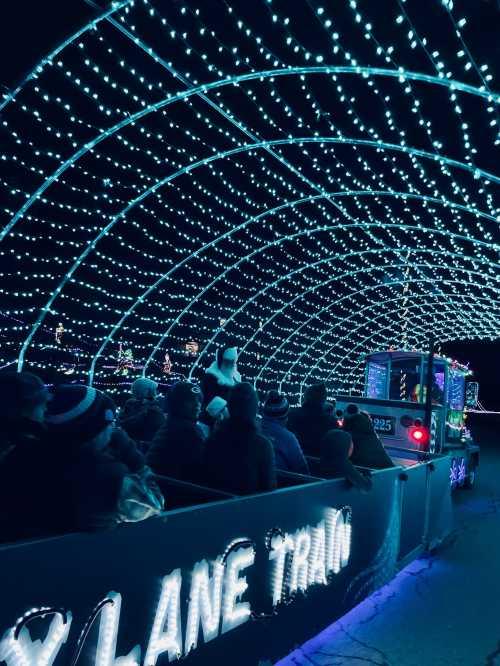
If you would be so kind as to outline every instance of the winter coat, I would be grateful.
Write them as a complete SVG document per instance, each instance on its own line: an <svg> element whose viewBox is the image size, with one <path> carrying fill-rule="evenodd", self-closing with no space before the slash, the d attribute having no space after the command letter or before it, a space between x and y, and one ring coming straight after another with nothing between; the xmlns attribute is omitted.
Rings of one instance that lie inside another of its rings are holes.
<svg viewBox="0 0 500 666"><path fill-rule="evenodd" d="M157 400L139 400L131 397L125 404L120 413L119 420L119 424L131 438L137 441L151 442L158 430L165 422L166 417Z"/></svg>
<svg viewBox="0 0 500 666"><path fill-rule="evenodd" d="M235 494L243 495L272 490L276 488L276 475L274 454L271 442L265 437L261 435L254 423L242 422L233 418L229 418L224 420L207 441L205 453L205 464L206 482L209 486Z"/></svg>
<svg viewBox="0 0 500 666"><path fill-rule="evenodd" d="M296 436L286 427L284 419L279 419L263 416L261 424L262 434L269 439L273 446L276 464L277 469L303 474L309 474L309 470L308 465Z"/></svg>
<svg viewBox="0 0 500 666"><path fill-rule="evenodd" d="M205 411L207 405L211 402L214 397L218 396L227 401L232 387L236 384L241 382L241 376L237 370L234 371L232 380L229 380L220 370L215 361L206 371L201 381L201 388L203 395L203 408L201 417L204 423L212 426L214 422L213 418Z"/></svg>
<svg viewBox="0 0 500 666"><path fill-rule="evenodd" d="M127 466L128 470L132 473L137 473L141 471L146 464L146 457L138 448L136 443L127 433L124 429L118 427L113 430L110 442L109 447L115 458Z"/></svg>
<svg viewBox="0 0 500 666"><path fill-rule="evenodd" d="M0 465L2 459L14 446L33 441L37 442L46 436L46 429L44 425L26 418L22 418L14 421L5 421L0 424Z"/></svg>
<svg viewBox="0 0 500 666"><path fill-rule="evenodd" d="M154 488L150 488L148 479L138 474L131 474L127 466L115 458L110 448L99 450L88 445L72 446L71 442L59 442L52 440L49 434L43 432L40 437L25 438L9 450L0 461L0 538L3 542L42 537L77 531L92 531L114 527L120 522L140 520L163 510L163 499Z"/></svg>
<svg viewBox="0 0 500 666"><path fill-rule="evenodd" d="M205 446L203 433L196 423L188 419L173 415L169 415L164 425L158 432L153 441L147 455L147 462L156 474L173 477L182 480L198 483L202 476L204 450Z"/></svg>
<svg viewBox="0 0 500 666"><path fill-rule="evenodd" d="M352 464L359 466L375 469L383 469L395 466L391 459L385 450L381 441L375 431L371 419L367 414L361 412L344 419L344 430L350 433L354 444L354 449L351 459Z"/></svg>
<svg viewBox="0 0 500 666"><path fill-rule="evenodd" d="M324 478L345 478L352 486L365 491L370 490L372 486L372 482L370 478L363 475L356 469L349 458L349 450L351 443L351 438L341 430L337 429L331 431L325 436L321 442L321 451L319 467L319 475Z"/></svg>
<svg viewBox="0 0 500 666"><path fill-rule="evenodd" d="M305 455L314 456L318 457L320 454L320 447L321 441L328 431L338 427L336 418L332 415L326 412L323 403L305 403L300 407L291 410L288 417L287 428L295 434Z"/></svg>

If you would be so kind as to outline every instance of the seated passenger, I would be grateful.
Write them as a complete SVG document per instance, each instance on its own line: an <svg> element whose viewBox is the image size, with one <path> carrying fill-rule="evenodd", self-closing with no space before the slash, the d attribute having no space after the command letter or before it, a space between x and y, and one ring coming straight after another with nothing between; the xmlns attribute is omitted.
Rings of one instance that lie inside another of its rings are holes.
<svg viewBox="0 0 500 666"><path fill-rule="evenodd" d="M319 456L320 452L320 443L326 433L330 430L338 427L337 420L333 414L325 407L327 400L327 392L325 384L317 384L309 386L306 390L303 403L301 407L290 410L287 426L289 430L295 434L301 446L304 453L311 456Z"/></svg>
<svg viewBox="0 0 500 666"><path fill-rule="evenodd" d="M192 482L197 482L201 481L204 450L204 436L197 422L200 412L203 398L200 388L189 382L177 382L170 390L167 396L167 419L154 438L147 456L147 462L156 474L173 477L179 479Z"/></svg>
<svg viewBox="0 0 500 666"><path fill-rule="evenodd" d="M165 415L159 404L157 394L158 383L148 378L139 378L133 382L131 388L132 398L128 399L120 412L119 419L119 424L131 438L139 442L151 442L158 430L165 422Z"/></svg>
<svg viewBox="0 0 500 666"><path fill-rule="evenodd" d="M0 373L0 460L12 447L28 442L37 442L45 434L44 421L47 405L50 395L41 379L32 373L26 372L9 372Z"/></svg>
<svg viewBox="0 0 500 666"><path fill-rule="evenodd" d="M213 399L219 397L227 401L231 389L237 384L241 382L241 376L237 369L238 352L236 347L230 347L226 346L217 348L215 361L207 368L201 382L201 387L203 394L204 401L203 405L202 420L211 427L213 424L214 420L210 413L210 408L214 407Z"/></svg>
<svg viewBox="0 0 500 666"><path fill-rule="evenodd" d="M355 465L376 469L383 469L395 466L385 449L375 430L370 417L366 412L361 412L357 405L351 404L347 406L344 416L344 423L343 427L345 431L350 433L354 444L354 450L350 461Z"/></svg>
<svg viewBox="0 0 500 666"><path fill-rule="evenodd" d="M324 478L344 478L352 485L361 490L370 490L372 486L372 482L370 478L360 473L353 465L349 459L353 452L353 443L350 434L339 429L328 431L321 443L321 452L319 468L319 475Z"/></svg>
<svg viewBox="0 0 500 666"><path fill-rule="evenodd" d="M206 479L208 485L229 492L242 495L272 490L276 487L276 474L273 447L269 440L260 434L257 424L258 399L255 391L251 384L245 382L235 385L228 398L229 418L222 420L207 442L205 457Z"/></svg>
<svg viewBox="0 0 500 666"><path fill-rule="evenodd" d="M157 488L149 486L147 479L130 472L127 466L115 458L109 447L115 416L115 406L111 399L101 392L90 387L74 385L62 385L55 388L46 415L47 433L41 440L34 442L27 441L8 452L0 464L0 505L2 509L0 528L3 541L7 541L58 534L81 530L90 531L114 527L121 522L138 521L160 512L163 507L163 499Z"/></svg>
<svg viewBox="0 0 500 666"><path fill-rule="evenodd" d="M286 426L289 410L288 399L277 391L273 390L268 393L262 408L262 433L271 441L274 451L277 469L304 474L309 474L309 468L297 438Z"/></svg>

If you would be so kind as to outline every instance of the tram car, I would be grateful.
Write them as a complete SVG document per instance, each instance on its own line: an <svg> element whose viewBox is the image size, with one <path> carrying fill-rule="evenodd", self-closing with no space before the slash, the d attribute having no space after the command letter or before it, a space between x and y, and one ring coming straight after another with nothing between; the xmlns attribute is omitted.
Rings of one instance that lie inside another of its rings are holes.
<svg viewBox="0 0 500 666"><path fill-rule="evenodd" d="M436 355L432 357L432 373L428 373L429 354L413 351L387 351L368 354L366 359L364 397L336 395L336 403L339 414L344 412L349 404L356 404L359 409L369 413L375 428L388 452L396 462L403 464L407 461L422 459L435 454L444 454L450 458L450 482L452 489L460 487L472 488L475 482L479 463L479 447L475 445L465 424L467 388L466 377L471 374L468 368L451 359ZM472 383L477 398L477 383ZM428 385L431 394L428 402L427 397Z"/></svg>

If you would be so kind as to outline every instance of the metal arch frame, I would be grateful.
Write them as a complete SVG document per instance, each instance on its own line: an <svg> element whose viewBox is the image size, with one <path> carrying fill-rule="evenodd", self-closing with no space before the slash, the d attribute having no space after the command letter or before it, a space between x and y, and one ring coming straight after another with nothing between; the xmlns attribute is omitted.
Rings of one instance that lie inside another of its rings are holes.
<svg viewBox="0 0 500 666"><path fill-rule="evenodd" d="M230 321L248 305L270 288L297 273L317 265L330 262L336 260L338 256L321 259L311 264L307 264L283 276L273 282L268 284L253 296L229 316L226 322ZM321 283L319 283L300 293L296 297L274 312L272 316L266 321L266 325L271 321L279 314L301 297L314 290L324 286L329 283L343 277L367 272L367 267L343 273ZM190 378L194 371L212 343L220 332L219 328L206 344L194 363L189 373ZM400 252L393 248L385 248L387 249L367 250L356 252L352 252L345 255L341 255L342 258L354 256L359 256L376 252L380 254L390 252ZM257 329L244 346L245 349L254 339L260 329ZM473 274L484 276L485 274L478 271L466 271L465 268L460 270ZM445 252L447 254L473 261L465 255L461 255ZM422 252L430 252L436 255L436 251L426 247ZM387 268L394 267L400 267L407 264L398 264L393 266L389 265L384 266ZM476 260L480 263L490 263L483 260ZM384 267L372 267L375 269Z"/></svg>
<svg viewBox="0 0 500 666"><path fill-rule="evenodd" d="M297 332L331 308L354 295L364 294L365 292L378 289L382 289L388 286L402 285L402 281L392 281L392 282L370 285L352 294L348 294L331 303L312 315L306 320L286 338L282 340L280 344L270 356L255 378L254 383L255 386L261 375L272 361ZM342 324L373 306L371 303L346 318L330 326L304 350L288 369L283 374L279 384L279 391L284 379L285 375L289 374L304 356L308 355L313 347L340 324ZM382 301L380 305L406 298L408 297L403 295L396 298L387 299ZM412 283L424 283L433 280L432 279L415 279ZM383 271L386 266L373 266L373 272L379 270ZM395 267L400 268L407 264L399 264L396 266L391 264L391 268ZM417 250L415 254L423 252L421 250ZM458 270L454 268L448 270ZM448 283L448 280L442 282Z"/></svg>
<svg viewBox="0 0 500 666"><path fill-rule="evenodd" d="M331 345L327 351L317 360L314 366L307 372L300 385L301 390L308 378L325 358L326 359L336 345ZM463 294L450 293L445 295L453 300L461 298L480 300L487 300L492 303L492 298L488 299L484 297L470 296ZM343 340L349 339L351 335L366 325L366 322L357 326L341 339ZM328 373L325 381L327 381L335 371L341 361L343 361L348 355L344 355ZM387 316L388 313L385 311L373 319L374 322L382 316ZM443 284L455 283L457 281L446 280L442 280ZM359 347L359 343L357 343L355 347L350 351L353 351ZM407 306L407 309L411 309L414 306ZM433 279L425 280L433 283ZM425 281L423 280L415 280L414 282ZM453 271L458 269L449 269ZM497 299L496 303L500 302Z"/></svg>
<svg viewBox="0 0 500 666"><path fill-rule="evenodd" d="M301 400L303 392L303 388L308 378L319 365L318 361L301 381L297 382L298 386L299 401ZM349 338L351 334L363 327L363 324L352 330L345 336L338 339L337 343L329 348L328 352L322 355L321 359L325 358L332 350L336 346ZM491 303L491 299L484 297L479 297L469 296L462 294L448 294L446 296L464 300L487 300ZM334 371L342 361L349 357L348 353L343 355L332 370L323 381L327 383ZM446 300L440 301L433 300L431 304L435 305L441 303L446 307L448 312L453 312L453 306ZM363 341L369 340L372 337L390 328L390 324L377 330ZM374 322L384 317L388 317L391 313L385 310L371 320ZM281 388L286 376L296 364L296 362L283 374L279 384L279 389L281 392ZM381 302L381 305L405 299L404 295L396 298L387 299ZM427 294L418 294L416 298L423 300L429 295ZM411 309L422 306L420 304L414 304L405 309ZM422 279L418 282L432 282L431 278L424 280ZM373 288L382 288L382 285L377 285ZM434 296L439 300L439 295L437 294ZM399 308L394 312L398 312L403 308ZM359 346L359 342L354 348L355 349ZM448 284L450 281L442 281ZM356 316L360 312L351 315Z"/></svg>
<svg viewBox="0 0 500 666"><path fill-rule="evenodd" d="M18 361L18 371L22 369L25 354L35 334L58 295L62 290L73 273L95 246L98 240L106 234L106 229L108 230L124 215L123 211L114 217L98 235L85 249L74 263L70 270L66 274L63 279L51 295L45 306L41 310L40 314L23 344L20 351ZM179 267L183 265L191 258L198 255L201 251L211 246L220 239L229 235L233 230L224 235L215 239L201 248L197 252L190 255L181 262L173 267L142 294L128 310L119 322L112 330L112 336L116 332L125 320L146 297L160 284ZM381 226L380 224L370 223L352 223L344 226L361 226L365 227L374 226ZM91 383L97 359L94 356L89 374ZM407 225L394 225L395 227L408 229L413 228L417 230L422 227ZM99 356L111 338L108 336L96 355ZM295 236L285 236L272 243L276 244ZM330 227L324 225L322 230L327 230L333 228L342 228L340 224ZM465 236L455 235L455 237L471 242L471 239ZM312 233L320 228L313 230L309 229L299 233ZM167 179L171 180L180 173L177 172ZM475 215L475 211L470 211L464 206L464 212L470 212ZM489 247L491 246L484 241L476 241ZM135 203L130 203L126 209L127 210ZM245 223L234 229L234 231L242 227ZM216 280L220 278L224 274L219 274ZM437 231L432 233L446 233ZM489 214L483 213L479 215L487 215ZM446 206L445 202L440 203ZM493 216L488 216L489 220ZM454 204L455 207L460 205ZM212 159L216 159L215 155ZM195 163L192 167L196 167ZM184 172L184 168L180 171ZM328 196L325 192L325 197ZM391 225L384 225L388 227Z"/></svg>
<svg viewBox="0 0 500 666"><path fill-rule="evenodd" d="M167 97L129 116L101 133L86 143L77 151L57 168L28 199L0 232L0 243L17 222L46 189L75 162L81 157L101 142L121 129L147 115L173 103L195 95L205 94L213 90L229 85L238 85L244 82L258 79L262 80L279 76L314 74L335 74L342 73L346 74L383 76L413 80L430 83L453 90L458 90L485 99L491 103L500 104L500 94L483 91L476 87L456 81L409 71L402 72L391 69L353 66L326 66L294 67L272 70L264 70L218 80L210 83L201 84ZM436 154L430 153L441 159L446 159ZM136 43L141 40L133 39Z"/></svg>
<svg viewBox="0 0 500 666"><path fill-rule="evenodd" d="M363 344L364 344L370 340L382 331L388 330L389 326L384 327L381 331L376 331L369 336L363 339L357 344L355 348L357 348ZM352 376L356 368L361 364L362 360L359 360L354 366L348 376L347 374L347 379ZM338 361L340 362L344 360L349 356L345 355ZM490 336L493 338L498 338L498 332L494 333L496 334ZM423 327L416 327L416 330L421 330ZM328 379L331 375L330 372L325 381L328 381ZM442 327L436 330L444 330ZM478 337L476 334L472 337ZM463 329L467 332L468 329ZM464 326L466 325L462 324ZM461 331L463 330L459 329Z"/></svg>
<svg viewBox="0 0 500 666"><path fill-rule="evenodd" d="M111 7L85 25L65 40L52 51L41 59L38 63L18 85L14 90L4 95L4 99L0 104L0 111L2 111L9 103L13 101L18 94L28 82L38 77L45 65L50 63L58 54L87 31L95 28L97 24L103 20L108 19L111 15L120 10L127 5L133 0L114 0Z"/></svg>
<svg viewBox="0 0 500 666"><path fill-rule="evenodd" d="M378 223L355 223L313 227L295 234L284 236L243 256L237 261L220 273L205 287L190 302L177 316L156 344L152 352L146 361L144 368L145 372L153 357L167 336L180 319L202 295L226 274L256 254L280 243L300 235L335 229L341 230L356 227L369 228L374 226L378 228L391 228L420 230L431 233L443 234L464 240L491 248L497 245L488 243L458 234L412 225ZM176 270L186 264L190 259L195 257L221 240L229 237L236 232L268 214L273 214L278 211L320 198L333 198L341 196L375 195L381 191L350 191L337 193L326 193L322 195L313 195L280 205L274 208L264 211L218 237L197 250L170 269L143 293L124 313L105 339L97 353L97 357L101 355L104 349L124 322L135 310L138 305L143 302L145 298ZM418 195L414 194L411 198L429 200L425 195ZM393 193L386 191L382 191L384 195L399 197L399 193ZM435 198L435 202L445 206L454 206ZM491 220L496 221L494 217L484 213L478 213L480 216L484 216ZM466 212L475 213L460 205L456 205Z"/></svg>

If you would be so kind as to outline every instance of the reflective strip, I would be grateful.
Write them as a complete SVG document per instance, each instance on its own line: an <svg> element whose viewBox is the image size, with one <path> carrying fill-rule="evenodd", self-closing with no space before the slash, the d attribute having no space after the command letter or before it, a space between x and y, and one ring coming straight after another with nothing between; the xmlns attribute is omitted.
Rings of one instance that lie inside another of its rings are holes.
<svg viewBox="0 0 500 666"><path fill-rule="evenodd" d="M92 387L87 387L87 392L83 400L74 407L68 411L60 414L46 416L46 420L50 423L55 424L61 424L76 418L81 415L90 408L97 395L96 389Z"/></svg>

